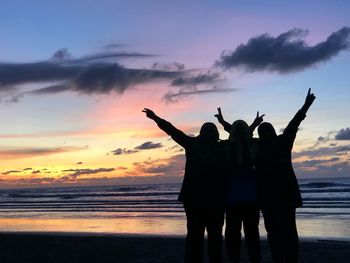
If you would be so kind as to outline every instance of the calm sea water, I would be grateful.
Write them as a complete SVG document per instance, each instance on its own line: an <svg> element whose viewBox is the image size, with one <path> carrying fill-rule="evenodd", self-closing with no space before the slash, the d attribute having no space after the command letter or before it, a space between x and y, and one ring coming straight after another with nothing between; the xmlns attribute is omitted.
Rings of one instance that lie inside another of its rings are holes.
<svg viewBox="0 0 350 263"><path fill-rule="evenodd" d="M90 187L30 189L0 190L0 231L42 231L120 233L142 234L183 235L186 231L184 211L181 204L176 200L181 184L163 184L161 185L106 186ZM298 227L301 236L306 237L339 238L350 239L350 179L330 179L306 180L300 179L299 182L304 201L304 207L297 210ZM264 236L263 222L261 219L261 231Z"/></svg>

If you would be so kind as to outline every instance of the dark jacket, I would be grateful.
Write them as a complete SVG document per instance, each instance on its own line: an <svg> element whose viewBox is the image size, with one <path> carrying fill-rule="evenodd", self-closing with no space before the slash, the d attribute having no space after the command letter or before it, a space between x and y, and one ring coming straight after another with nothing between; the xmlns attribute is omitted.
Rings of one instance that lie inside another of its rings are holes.
<svg viewBox="0 0 350 263"><path fill-rule="evenodd" d="M302 200L298 184L292 165L291 153L298 128L301 122L305 118L305 114L303 111L299 110L281 135L277 136L275 139L266 141L262 140L259 141L255 165L259 201L262 207L284 205L282 206L301 207L302 205Z"/></svg>
<svg viewBox="0 0 350 263"><path fill-rule="evenodd" d="M241 145L241 147L237 148L238 146L236 142L232 141L227 141L227 145L229 148L229 166L228 168L229 174L227 186L227 205L229 206L237 204L255 204L257 200L256 191L256 185L254 171L254 160L256 148L256 140L252 138Z"/></svg>
<svg viewBox="0 0 350 263"><path fill-rule="evenodd" d="M191 137L185 134L176 128L170 123L162 119L155 120L159 127L162 130L172 137L172 139L185 149L186 157L186 162L183 182L178 200L189 206L204 207L212 207L216 208L224 205L225 196L224 185L225 187L226 169L225 158L223 148L223 143L217 142L209 143L203 140L199 137Z"/></svg>

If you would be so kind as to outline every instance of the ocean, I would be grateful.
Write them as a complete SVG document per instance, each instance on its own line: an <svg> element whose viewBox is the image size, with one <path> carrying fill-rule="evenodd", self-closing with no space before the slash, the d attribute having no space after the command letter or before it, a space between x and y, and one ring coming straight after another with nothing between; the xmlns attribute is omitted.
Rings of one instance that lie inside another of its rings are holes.
<svg viewBox="0 0 350 263"><path fill-rule="evenodd" d="M26 189L0 189L0 232L18 231L23 232L86 232L118 234L165 235L186 235L186 221L182 205L177 199L181 184L161 184L155 185L105 186L83 187ZM297 209L297 220L300 237L343 239L350 240L350 179L333 178L335 179L298 179L304 202L304 207ZM263 225L263 220L261 216L260 227L261 235L266 236Z"/></svg>

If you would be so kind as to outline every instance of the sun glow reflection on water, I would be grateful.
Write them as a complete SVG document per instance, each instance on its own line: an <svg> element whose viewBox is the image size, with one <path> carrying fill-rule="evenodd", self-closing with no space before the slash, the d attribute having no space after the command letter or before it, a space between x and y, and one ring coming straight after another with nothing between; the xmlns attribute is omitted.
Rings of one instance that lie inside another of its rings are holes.
<svg viewBox="0 0 350 263"><path fill-rule="evenodd" d="M102 233L123 234L133 234L156 235L184 235L186 229L185 220L162 218L150 218L146 217L144 218L136 217L138 218L122 217L124 218L112 219L76 219L72 218L48 219L49 218L41 219L34 218L36 219L6 218L0 219L0 232L78 232Z"/></svg>
<svg viewBox="0 0 350 263"><path fill-rule="evenodd" d="M93 219L59 218L55 219L51 218L36 219L25 218L6 218L0 219L0 232L60 232L83 233L97 233L120 234L162 235L184 236L186 233L186 223L185 216L181 216L174 218L138 217L124 217L112 219L105 219L97 218ZM299 236L302 238L320 238L343 239L350 240L350 226L347 220L343 219L298 219L297 221ZM263 219L261 218L259 227L261 236L265 239L266 235Z"/></svg>

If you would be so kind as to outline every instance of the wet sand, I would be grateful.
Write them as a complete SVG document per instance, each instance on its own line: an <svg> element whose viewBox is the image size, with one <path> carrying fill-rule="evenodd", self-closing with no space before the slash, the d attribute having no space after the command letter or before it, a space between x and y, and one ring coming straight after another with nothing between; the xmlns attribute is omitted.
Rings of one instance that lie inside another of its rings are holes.
<svg viewBox="0 0 350 263"><path fill-rule="evenodd" d="M184 237L156 236L121 235L99 234L51 233L0 233L0 262L3 263L31 262L40 263L72 262L76 263L83 262L110 262L121 263L128 262L139 263L143 262L156 263L178 263L183 262L184 246ZM331 240L302 240L300 244L300 262L304 263L340 263L349 262L350 258L350 242ZM270 254L266 240L262 240L262 248L263 262L271 262ZM242 262L249 262L243 244L243 249ZM224 262L228 262L224 247L223 251L224 257Z"/></svg>

